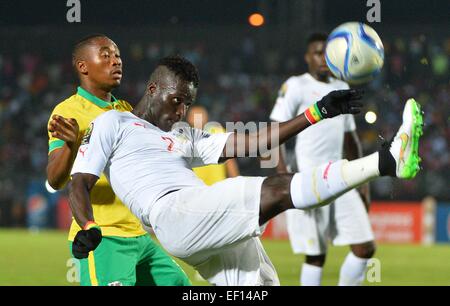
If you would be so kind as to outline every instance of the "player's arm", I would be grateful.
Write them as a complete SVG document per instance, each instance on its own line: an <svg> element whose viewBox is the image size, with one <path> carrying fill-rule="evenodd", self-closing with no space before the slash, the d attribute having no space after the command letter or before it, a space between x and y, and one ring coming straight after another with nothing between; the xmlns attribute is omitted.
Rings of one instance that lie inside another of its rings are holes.
<svg viewBox="0 0 450 306"><path fill-rule="evenodd" d="M86 258L90 251L94 250L100 243L102 239L100 227L95 222L92 207L90 200L90 192L103 171L113 151L118 131L119 122L114 112L108 112L98 117L91 123L90 128L87 132L79 149L71 171L72 179L69 190L69 200L72 213L77 223L83 230L79 231L75 237L72 247L73 255L77 258Z"/></svg>
<svg viewBox="0 0 450 306"><path fill-rule="evenodd" d="M77 121L72 118L67 119L59 115L54 114L48 125L48 131L53 139L54 138L64 141L64 144L60 147L53 150L49 153L47 168L47 178L50 185L53 188L57 190L63 188L69 179L71 168L76 155L79 143L79 127Z"/></svg>
<svg viewBox="0 0 450 306"><path fill-rule="evenodd" d="M102 240L102 235L100 227L95 223L92 206L90 200L90 191L98 180L98 176L87 173L74 173L72 177L69 190L69 201L72 214L82 230L78 231L74 239L72 246L72 252L75 258L79 259L88 258L89 252L95 250Z"/></svg>
<svg viewBox="0 0 450 306"><path fill-rule="evenodd" d="M92 206L90 200L90 191L98 180L97 176L87 173L77 173L73 175L69 190L69 201L73 216L82 229L83 230L78 231L74 239L72 246L72 252L75 258L80 259L87 258L90 251L96 250L102 239L102 235L100 227L95 223L94 219Z"/></svg>
<svg viewBox="0 0 450 306"><path fill-rule="evenodd" d="M237 157L252 156L259 156L286 142L290 138L296 135L311 125L323 119L330 118L343 114L358 114L362 105L358 100L362 98L362 92L354 89L342 90L332 91L313 105L303 113L290 120L261 129L257 133L246 134L232 133L228 138L222 153L222 159Z"/></svg>
<svg viewBox="0 0 450 306"><path fill-rule="evenodd" d="M356 131L352 130L346 132L344 138L344 158L351 160L357 159L363 157L362 146L360 140ZM370 196L370 189L368 183L361 186L358 190L363 200L367 210L369 210L370 202L371 201Z"/></svg>
<svg viewBox="0 0 450 306"><path fill-rule="evenodd" d="M71 210L74 217L76 221L82 229L90 221L94 221L92 206L90 200L90 192L99 178L93 174L85 173L77 173L72 176L72 180L70 184L69 193L69 201Z"/></svg>

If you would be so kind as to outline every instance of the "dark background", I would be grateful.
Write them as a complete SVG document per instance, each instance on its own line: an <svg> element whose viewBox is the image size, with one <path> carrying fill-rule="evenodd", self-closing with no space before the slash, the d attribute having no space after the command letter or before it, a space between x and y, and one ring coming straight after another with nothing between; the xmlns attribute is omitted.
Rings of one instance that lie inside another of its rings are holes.
<svg viewBox="0 0 450 306"><path fill-rule="evenodd" d="M145 25L164 26L170 24L173 17L177 17L178 23L183 26L200 25L245 25L248 14L254 11L266 11L268 25L276 25L287 22L295 22L296 17L300 16L301 12L285 9L306 1L278 0L259 1L255 0L169 0L159 1L137 0L81 0L83 25L119 24L124 25ZM382 14L382 22L396 25L413 24L428 24L448 26L450 7L450 2L443 0L381 0ZM64 15L67 9L65 0L30 1L24 0L7 1L3 0L0 3L0 24L5 26L18 25L61 25L68 26ZM321 7L321 13L328 24L336 24L348 21L365 19L367 8L365 0L342 0L330 1L313 1Z"/></svg>

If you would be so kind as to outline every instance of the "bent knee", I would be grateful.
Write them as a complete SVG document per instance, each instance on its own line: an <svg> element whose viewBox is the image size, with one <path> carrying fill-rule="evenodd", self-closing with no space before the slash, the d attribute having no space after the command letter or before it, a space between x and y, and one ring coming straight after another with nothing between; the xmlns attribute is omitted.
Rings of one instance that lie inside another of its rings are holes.
<svg viewBox="0 0 450 306"><path fill-rule="evenodd" d="M325 263L326 257L326 255L324 254L322 255L314 255L316 256L307 255L305 258L305 263L307 263L307 264L319 267L323 267Z"/></svg>
<svg viewBox="0 0 450 306"><path fill-rule="evenodd" d="M373 241L365 243L356 245L351 245L351 249L354 255L360 258L367 258L365 259L372 258L374 255L376 250L376 246L374 242Z"/></svg>

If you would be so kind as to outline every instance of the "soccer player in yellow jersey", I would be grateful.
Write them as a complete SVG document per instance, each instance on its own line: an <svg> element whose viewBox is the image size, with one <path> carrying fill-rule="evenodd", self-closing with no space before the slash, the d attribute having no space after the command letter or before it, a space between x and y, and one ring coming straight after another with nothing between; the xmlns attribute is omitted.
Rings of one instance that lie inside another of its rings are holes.
<svg viewBox="0 0 450 306"><path fill-rule="evenodd" d="M85 224L83 229L74 221L69 232L69 239L74 256L80 259L81 285L190 285L188 278L179 266L156 244L142 227L140 222L119 199L114 193L105 176L103 174L91 191L91 196L96 224ZM85 134L89 134L90 122L99 115L109 110L131 111L132 107L126 101L118 100L111 94L112 90L120 85L122 74L122 62L119 49L115 43L104 35L91 35L78 42L74 47L72 60L80 81L80 86L75 94L57 105L53 111L48 124L49 147L47 173L49 184L56 189L62 189L68 181L73 162ZM95 251L89 253L87 244L92 243L85 237L93 233L87 230L96 226L103 239ZM54 126L58 123L65 128L55 131Z"/></svg>
<svg viewBox="0 0 450 306"><path fill-rule="evenodd" d="M239 176L239 170L236 162L234 159L230 159L223 164L214 165L210 165L201 167L193 168L193 170L198 177L202 179L207 185L211 185L215 183L223 180L227 178L235 177ZM209 117L207 110L201 106L191 106L187 115L186 120L191 126L196 128L203 129L210 134L221 133L225 132L222 126L218 123L208 123Z"/></svg>

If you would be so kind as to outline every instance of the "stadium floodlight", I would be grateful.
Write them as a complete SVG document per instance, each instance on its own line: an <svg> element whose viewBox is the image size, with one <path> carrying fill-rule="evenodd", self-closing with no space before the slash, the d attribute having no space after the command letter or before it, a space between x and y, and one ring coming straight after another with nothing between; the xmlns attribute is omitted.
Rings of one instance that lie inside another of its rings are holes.
<svg viewBox="0 0 450 306"><path fill-rule="evenodd" d="M376 123L377 117L376 113L372 111L368 111L365 115L365 119L367 123L372 124Z"/></svg>
<svg viewBox="0 0 450 306"><path fill-rule="evenodd" d="M255 27L259 27L263 25L265 21L264 18L264 16L259 13L254 13L249 16L248 21L250 25Z"/></svg>

